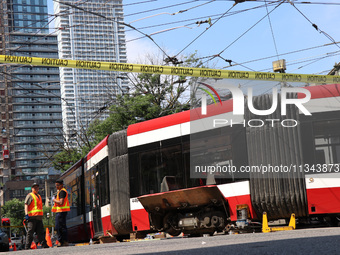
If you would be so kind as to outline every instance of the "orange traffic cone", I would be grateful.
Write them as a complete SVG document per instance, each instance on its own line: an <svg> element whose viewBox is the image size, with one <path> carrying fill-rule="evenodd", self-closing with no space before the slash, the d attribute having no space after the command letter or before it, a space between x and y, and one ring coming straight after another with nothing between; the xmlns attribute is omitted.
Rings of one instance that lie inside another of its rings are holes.
<svg viewBox="0 0 340 255"><path fill-rule="evenodd" d="M50 247L54 246L52 244L52 243L50 235L49 228L46 228L46 234L45 238L47 242L47 245Z"/></svg>
<svg viewBox="0 0 340 255"><path fill-rule="evenodd" d="M13 251L16 251L17 250L15 242L13 246Z"/></svg>
<svg viewBox="0 0 340 255"><path fill-rule="evenodd" d="M10 237L9 239L9 249L11 252L13 248L12 243Z"/></svg>
<svg viewBox="0 0 340 255"><path fill-rule="evenodd" d="M33 249L37 249L37 246L33 240L30 248Z"/></svg>
<svg viewBox="0 0 340 255"><path fill-rule="evenodd" d="M59 242L60 241L56 240L55 245L58 246Z"/></svg>

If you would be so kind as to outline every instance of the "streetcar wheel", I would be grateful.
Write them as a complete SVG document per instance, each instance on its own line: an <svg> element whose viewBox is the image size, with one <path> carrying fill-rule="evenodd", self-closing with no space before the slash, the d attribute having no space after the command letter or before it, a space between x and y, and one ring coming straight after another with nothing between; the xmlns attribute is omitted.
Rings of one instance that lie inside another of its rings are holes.
<svg viewBox="0 0 340 255"><path fill-rule="evenodd" d="M178 230L174 229L172 227L167 230L166 231L169 235L173 236L177 236L180 235L181 231L182 230Z"/></svg>
<svg viewBox="0 0 340 255"><path fill-rule="evenodd" d="M177 224L176 219L177 219L175 215L171 213L169 213L164 217L163 221L164 231L168 233L169 235L174 236L178 236L182 231L178 229L176 229L172 226L177 226Z"/></svg>

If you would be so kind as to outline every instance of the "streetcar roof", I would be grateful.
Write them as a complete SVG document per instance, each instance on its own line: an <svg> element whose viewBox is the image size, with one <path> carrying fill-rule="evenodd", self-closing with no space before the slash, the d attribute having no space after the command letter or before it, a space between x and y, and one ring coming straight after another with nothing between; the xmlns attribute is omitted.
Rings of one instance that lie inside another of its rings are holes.
<svg viewBox="0 0 340 255"><path fill-rule="evenodd" d="M231 99L223 102L223 106L217 105L217 106L212 104L207 106L208 108L208 114L203 116L201 114L201 108L197 108L178 113L177 113L154 119L145 121L130 125L127 130L127 135L129 136L163 128L180 124L203 118L205 118L223 113L231 112L233 110L232 105L233 100ZM311 86L307 87L303 87L311 92L311 99L323 98L334 97L340 97L340 84L326 84L328 85ZM298 93L298 98L303 98L305 95L302 93Z"/></svg>

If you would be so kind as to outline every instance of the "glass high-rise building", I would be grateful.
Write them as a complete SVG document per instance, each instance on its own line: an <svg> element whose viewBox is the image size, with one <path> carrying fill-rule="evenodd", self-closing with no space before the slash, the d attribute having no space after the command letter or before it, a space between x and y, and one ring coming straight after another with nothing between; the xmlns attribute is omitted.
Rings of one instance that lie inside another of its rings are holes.
<svg viewBox="0 0 340 255"><path fill-rule="evenodd" d="M4 182L10 179L17 179L26 180L34 177L45 178L51 165L50 159L59 149L58 145L63 144L61 100L59 77L59 68L47 67L39 67L27 65L11 65L1 64L0 85L1 109L1 136L0 141L2 154L0 162L0 181ZM58 58L57 36L49 34L47 6L47 0L0 0L1 4L0 11L0 28L1 32L0 43L2 54L16 56Z"/></svg>
<svg viewBox="0 0 340 255"><path fill-rule="evenodd" d="M126 57L125 35L124 26L119 22L123 22L123 9L121 0L91 0L85 1L67 0L65 1L54 1L54 13L56 17L55 25L57 30L59 55L61 59L70 59L92 61L101 61L126 63ZM121 94L127 91L128 87L128 83L124 74L116 72L65 68L60 68L60 75L62 102L64 134L70 139L82 133L94 119L104 120L108 115L107 108L114 103L114 99L117 94Z"/></svg>

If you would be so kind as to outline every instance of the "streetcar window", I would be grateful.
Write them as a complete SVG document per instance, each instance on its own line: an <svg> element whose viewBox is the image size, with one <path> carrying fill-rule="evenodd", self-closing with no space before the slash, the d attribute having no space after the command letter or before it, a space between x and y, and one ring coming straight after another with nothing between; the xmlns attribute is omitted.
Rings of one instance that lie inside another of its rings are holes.
<svg viewBox="0 0 340 255"><path fill-rule="evenodd" d="M150 194L161 192L167 189L171 190L201 186L209 184L222 184L232 182L238 179L231 174L227 174L222 176L214 175L208 183L205 176L199 177L191 176L190 167L194 165L193 163L200 165L216 165L228 167L229 166L238 168L247 162L245 140L245 132L235 134L236 130L226 127L202 132L196 135L189 135L178 138L170 139L155 143L141 146L133 149L133 152L129 151L130 187L130 193L131 197L136 197L141 195Z"/></svg>
<svg viewBox="0 0 340 255"><path fill-rule="evenodd" d="M90 210L94 210L92 209L95 208L97 203L96 202L97 197L96 188L96 183L95 185L96 177L96 168L92 168L89 172L90 172Z"/></svg>
<svg viewBox="0 0 340 255"><path fill-rule="evenodd" d="M70 208L70 212L68 213L67 218L69 219L73 218L82 214L81 193L81 181L82 183L81 176L81 171L82 170L78 169L64 179L65 188L67 189Z"/></svg>
<svg viewBox="0 0 340 255"><path fill-rule="evenodd" d="M129 153L129 169L130 189L130 196L133 197L137 197L141 195L142 193L141 189L142 189L139 176L139 163L138 159L139 155L138 153Z"/></svg>
<svg viewBox="0 0 340 255"><path fill-rule="evenodd" d="M232 129L227 127L228 128L221 128L207 131L196 134L191 135L190 146L190 165L194 174L195 171L193 170L196 166L201 169L205 169L210 166L233 167L235 164L233 156L232 133ZM230 182L234 180L233 174L217 172L213 174L209 174L203 171L201 172L203 173L191 176L196 181L192 184L197 186L215 184L220 184Z"/></svg>
<svg viewBox="0 0 340 255"><path fill-rule="evenodd" d="M330 137L316 138L315 141L316 159L318 164L325 164L340 163L340 136L332 136Z"/></svg>
<svg viewBox="0 0 340 255"><path fill-rule="evenodd" d="M86 171L85 176L85 212L88 213L90 212L91 196L91 171L89 170L90 171Z"/></svg>
<svg viewBox="0 0 340 255"><path fill-rule="evenodd" d="M100 203L102 206L108 204L109 204L109 189L108 170L108 158L103 159L98 165L98 169L99 175L99 180L100 198Z"/></svg>
<svg viewBox="0 0 340 255"><path fill-rule="evenodd" d="M96 207L97 200L100 200L98 205L102 206L108 204L110 200L109 191L108 165L108 156L101 161L85 173L85 211L88 212L92 210Z"/></svg>
<svg viewBox="0 0 340 255"><path fill-rule="evenodd" d="M314 163L321 164L329 164L340 163L340 129L339 131L340 121L338 120L334 120L330 121L314 122L315 150L315 154L316 162Z"/></svg>
<svg viewBox="0 0 340 255"><path fill-rule="evenodd" d="M161 184L165 176L174 176L173 180L177 183L172 187L183 188L184 178L184 173L182 167L182 160L181 145L175 145L146 152L140 153L140 168L142 187L142 194L148 194L157 193L161 191Z"/></svg>

